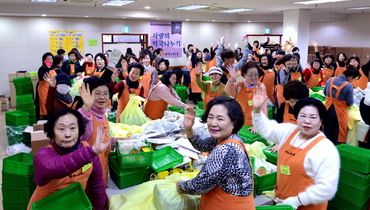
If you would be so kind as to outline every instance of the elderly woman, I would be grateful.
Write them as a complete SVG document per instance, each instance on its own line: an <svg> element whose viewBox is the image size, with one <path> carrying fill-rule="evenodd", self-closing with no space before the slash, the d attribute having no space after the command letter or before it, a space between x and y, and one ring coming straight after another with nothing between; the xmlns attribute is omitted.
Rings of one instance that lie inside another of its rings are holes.
<svg viewBox="0 0 370 210"><path fill-rule="evenodd" d="M89 188L91 196L91 202L95 210L103 210L105 206L107 199L104 186L102 171L98 155L106 149L109 143L103 143L104 133L101 127L97 130L96 141L92 147L86 142L80 140L80 138L85 132L84 122L80 113L74 110L69 109L66 107L58 111L50 117L45 126L44 130L52 142L46 147L41 148L34 157L35 175L35 180L37 187L32 196L29 202L28 209L35 202L64 188L76 182L80 182L84 189Z"/></svg>
<svg viewBox="0 0 370 210"><path fill-rule="evenodd" d="M305 98L299 101L294 107L294 115L297 120L297 125L290 123L278 123L273 120L269 120L265 115L261 113L261 107L265 102L267 97L262 88L258 88L253 98L253 124L262 137L279 144L277 184L275 185L276 201L284 205L291 205L294 209L303 210L327 210L327 201L333 198L337 190L340 165L340 160L338 152L336 148L328 138L319 130L326 116L326 109L322 102L314 98Z"/></svg>
<svg viewBox="0 0 370 210"><path fill-rule="evenodd" d="M79 75L80 76L83 71L83 70L78 59L76 58L80 58L80 54L75 50L71 50L68 54L68 60L64 61L62 65L61 70L68 75L70 75L71 80L72 79L78 76L76 75Z"/></svg>
<svg viewBox="0 0 370 210"><path fill-rule="evenodd" d="M211 137L204 139L199 135L195 134L192 127L194 125L195 113L194 109L188 109L189 113L185 114L184 121L184 125L187 136L195 148L203 152L207 152L212 151L201 171L194 179L186 181L180 181L176 184L180 193L201 195L200 209L230 209L234 209L255 210L253 194L253 173L248 154L241 139L237 134L244 123L244 116L243 111L239 103L234 99L223 96L218 96L208 103L206 111L201 120L206 123Z"/></svg>
<svg viewBox="0 0 370 210"><path fill-rule="evenodd" d="M188 106L186 104L182 103L180 98L177 94L173 87L176 82L176 73L171 70L167 70L163 75L160 82L157 83L150 92L144 107L144 112L150 119L154 120L162 118L166 109L167 111L168 104L178 107L183 107L185 110Z"/></svg>

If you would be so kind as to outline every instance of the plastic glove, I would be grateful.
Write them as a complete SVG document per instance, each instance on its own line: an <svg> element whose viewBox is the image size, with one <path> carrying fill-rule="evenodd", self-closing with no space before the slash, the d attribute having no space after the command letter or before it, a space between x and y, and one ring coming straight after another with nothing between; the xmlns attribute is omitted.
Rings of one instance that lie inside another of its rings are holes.
<svg viewBox="0 0 370 210"><path fill-rule="evenodd" d="M298 199L298 197L296 196L294 197L289 197L286 199L282 201L284 202L276 204L279 205L289 205L293 207L295 209L296 209L300 206L302 205Z"/></svg>
<svg viewBox="0 0 370 210"><path fill-rule="evenodd" d="M234 45L234 46L235 51L238 47L238 45L237 41Z"/></svg>
<svg viewBox="0 0 370 210"><path fill-rule="evenodd" d="M223 44L225 43L225 37L223 35L220 40L220 43Z"/></svg>
<svg viewBox="0 0 370 210"><path fill-rule="evenodd" d="M108 65L109 67L113 67L113 69L118 62L121 56L122 52L118 49L113 49L113 50L109 57L108 58L109 60Z"/></svg>
<svg viewBox="0 0 370 210"><path fill-rule="evenodd" d="M367 85L367 89L365 91L365 95L364 104L367 104L365 105L370 106L370 82L368 82Z"/></svg>
<svg viewBox="0 0 370 210"><path fill-rule="evenodd" d="M244 45L248 45L248 37L246 34L242 39L242 40L244 44Z"/></svg>

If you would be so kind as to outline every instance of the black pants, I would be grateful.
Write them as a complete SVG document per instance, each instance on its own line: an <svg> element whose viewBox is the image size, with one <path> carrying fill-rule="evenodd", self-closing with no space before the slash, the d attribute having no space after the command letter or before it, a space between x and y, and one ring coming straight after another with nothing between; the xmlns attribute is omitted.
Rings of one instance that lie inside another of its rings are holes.
<svg viewBox="0 0 370 210"><path fill-rule="evenodd" d="M329 109L327 113L327 117L325 122L324 125L324 132L327 138L332 141L334 145L342 144L338 142L339 132L339 125L338 118L335 112L334 106L332 105Z"/></svg>

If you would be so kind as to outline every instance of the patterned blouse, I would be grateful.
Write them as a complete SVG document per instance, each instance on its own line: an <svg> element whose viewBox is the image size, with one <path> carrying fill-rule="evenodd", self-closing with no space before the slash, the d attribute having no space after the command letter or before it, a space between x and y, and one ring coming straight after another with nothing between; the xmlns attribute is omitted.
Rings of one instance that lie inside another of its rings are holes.
<svg viewBox="0 0 370 210"><path fill-rule="evenodd" d="M244 150L238 144L230 143L232 142L217 146L217 139L210 137L202 139L201 135L196 135L189 139L190 141L196 149L203 152L212 151L206 162L197 176L191 180L183 181L178 185L182 193L188 194L199 195L204 194L210 191L215 187L218 186L226 192L232 195L239 196L246 196L253 193L253 180L252 178L253 174L249 159ZM233 134L226 139L236 139L242 142L241 138L237 134Z"/></svg>

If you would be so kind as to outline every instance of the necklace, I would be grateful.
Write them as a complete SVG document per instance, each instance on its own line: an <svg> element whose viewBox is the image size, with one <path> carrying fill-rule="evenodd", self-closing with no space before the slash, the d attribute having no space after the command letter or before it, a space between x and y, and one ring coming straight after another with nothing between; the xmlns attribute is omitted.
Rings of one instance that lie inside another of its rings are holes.
<svg viewBox="0 0 370 210"><path fill-rule="evenodd" d="M309 140L303 140L303 142L296 148L300 148L303 144L307 142ZM300 134L298 135L297 136L294 140L293 143L294 146L295 141L299 138Z"/></svg>

